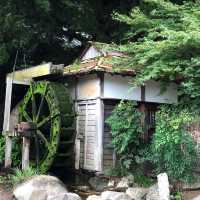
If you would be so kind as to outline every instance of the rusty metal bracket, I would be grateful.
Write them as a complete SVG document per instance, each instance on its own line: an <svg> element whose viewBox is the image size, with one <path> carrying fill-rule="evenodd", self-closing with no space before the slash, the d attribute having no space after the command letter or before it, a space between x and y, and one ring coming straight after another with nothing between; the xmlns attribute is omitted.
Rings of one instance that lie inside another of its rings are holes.
<svg viewBox="0 0 200 200"><path fill-rule="evenodd" d="M36 132L37 128L37 126L32 122L20 122L20 124L17 124L15 128L16 132L22 137L26 137L28 138L33 137L35 132Z"/></svg>

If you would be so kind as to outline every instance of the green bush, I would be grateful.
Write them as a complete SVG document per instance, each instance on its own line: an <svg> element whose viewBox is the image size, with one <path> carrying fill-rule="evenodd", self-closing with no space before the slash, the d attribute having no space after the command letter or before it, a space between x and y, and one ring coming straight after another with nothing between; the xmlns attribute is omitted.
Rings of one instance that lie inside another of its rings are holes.
<svg viewBox="0 0 200 200"><path fill-rule="evenodd" d="M188 125L194 121L193 115L186 109L180 108L174 105L166 106L160 106L160 111L156 115L156 130L153 136L149 151L147 154L147 158L154 164L157 173L166 172L168 175L171 181L183 181L190 182L194 180L194 175L193 170L197 164L199 157L197 146L194 141L191 135L187 130Z"/></svg>
<svg viewBox="0 0 200 200"><path fill-rule="evenodd" d="M139 155L139 152L142 147L141 135L143 132L141 124L141 118L142 114L138 111L137 106L135 102L124 102L122 101L114 110L111 115L106 121L110 127L113 140L112 138L112 143L117 154L118 155L121 167L123 169L130 170L136 163L136 157L140 156Z"/></svg>
<svg viewBox="0 0 200 200"><path fill-rule="evenodd" d="M139 186L144 187L149 187L155 183L155 182L156 181L151 178L144 175L140 173L136 173L135 175L134 173L134 182L138 184Z"/></svg>
<svg viewBox="0 0 200 200"><path fill-rule="evenodd" d="M112 167L106 170L105 169L105 174L106 176L117 177L121 177L129 175L128 171L127 170L127 169L122 166L118 164L114 167Z"/></svg>
<svg viewBox="0 0 200 200"><path fill-rule="evenodd" d="M20 161L21 156L20 139L20 138L13 137L12 142L13 142L12 145L12 166L15 167L19 167L21 163L21 159ZM5 137L2 135L0 135L0 164L4 165L5 155Z"/></svg>

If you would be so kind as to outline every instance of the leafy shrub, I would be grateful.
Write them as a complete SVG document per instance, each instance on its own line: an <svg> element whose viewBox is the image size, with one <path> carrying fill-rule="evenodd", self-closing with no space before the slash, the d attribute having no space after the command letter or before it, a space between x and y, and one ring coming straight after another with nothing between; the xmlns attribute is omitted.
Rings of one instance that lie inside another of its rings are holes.
<svg viewBox="0 0 200 200"><path fill-rule="evenodd" d="M13 137L12 142L12 166L14 167L18 167L21 163L21 159L20 161L21 155L21 151L19 143L20 145L20 138ZM5 138L2 134L0 137L0 162L3 166L4 163L5 157Z"/></svg>
<svg viewBox="0 0 200 200"><path fill-rule="evenodd" d="M183 198L183 196L181 192L177 192L175 196L175 200L182 200Z"/></svg>
<svg viewBox="0 0 200 200"><path fill-rule="evenodd" d="M120 159L121 170L122 169L126 170L124 169L130 170L136 163L136 158L139 154L139 150L142 148L141 141L142 128L141 123L141 112L139 112L136 106L137 106L135 102L124 102L122 101L114 110L111 116L105 121L107 122L111 129L112 138L112 143L116 152Z"/></svg>
<svg viewBox="0 0 200 200"><path fill-rule="evenodd" d="M105 171L105 175L107 176L116 177L121 177L129 175L129 174L126 168L122 167L122 166L118 164L114 167L110 168Z"/></svg>
<svg viewBox="0 0 200 200"><path fill-rule="evenodd" d="M180 108L174 105L169 106L165 105L160 107L160 111L156 115L156 130L153 136L152 142L151 143L149 152L147 153L147 157L151 162L155 164L155 168L157 173L166 172L171 180L172 181L182 181L191 182L194 178L193 169L197 166L198 154L198 150L196 145L191 135L187 130L187 126L194 121L194 118L190 112L186 109Z"/></svg>
<svg viewBox="0 0 200 200"><path fill-rule="evenodd" d="M1 135L0 138L0 163L3 164L4 163L5 155L5 137Z"/></svg>
<svg viewBox="0 0 200 200"><path fill-rule="evenodd" d="M155 179L154 181L152 178L145 176L142 174L135 174L134 177L135 184L136 182L139 186L144 187L149 187L155 183Z"/></svg>

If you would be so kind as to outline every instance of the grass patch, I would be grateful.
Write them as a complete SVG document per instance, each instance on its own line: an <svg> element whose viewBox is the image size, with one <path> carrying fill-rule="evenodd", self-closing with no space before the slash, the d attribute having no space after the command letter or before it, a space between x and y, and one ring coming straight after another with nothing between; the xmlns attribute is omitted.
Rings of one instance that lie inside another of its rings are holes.
<svg viewBox="0 0 200 200"><path fill-rule="evenodd" d="M16 169L15 172L15 174L11 175L9 175L10 180L13 186L17 186L16 185L21 183L27 180L36 175L38 175L38 172L34 169L30 167L25 170Z"/></svg>

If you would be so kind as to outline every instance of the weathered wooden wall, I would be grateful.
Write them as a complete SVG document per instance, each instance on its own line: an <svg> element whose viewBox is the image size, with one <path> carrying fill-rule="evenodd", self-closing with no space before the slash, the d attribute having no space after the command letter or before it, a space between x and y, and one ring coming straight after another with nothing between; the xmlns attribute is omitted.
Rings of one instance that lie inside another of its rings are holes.
<svg viewBox="0 0 200 200"><path fill-rule="evenodd" d="M95 152L97 144L97 130L96 105L96 101L92 101L88 102L79 102L78 104L77 123L77 139L80 140L80 156L79 160L80 164L79 165L80 167L85 169L92 170L96 169L95 161L96 157L95 156Z"/></svg>
<svg viewBox="0 0 200 200"><path fill-rule="evenodd" d="M112 144L112 137L109 126L104 122L104 126L103 143L103 169L104 171L114 166L114 150ZM117 105L118 101L104 101L104 119L106 120L111 114L115 106Z"/></svg>

